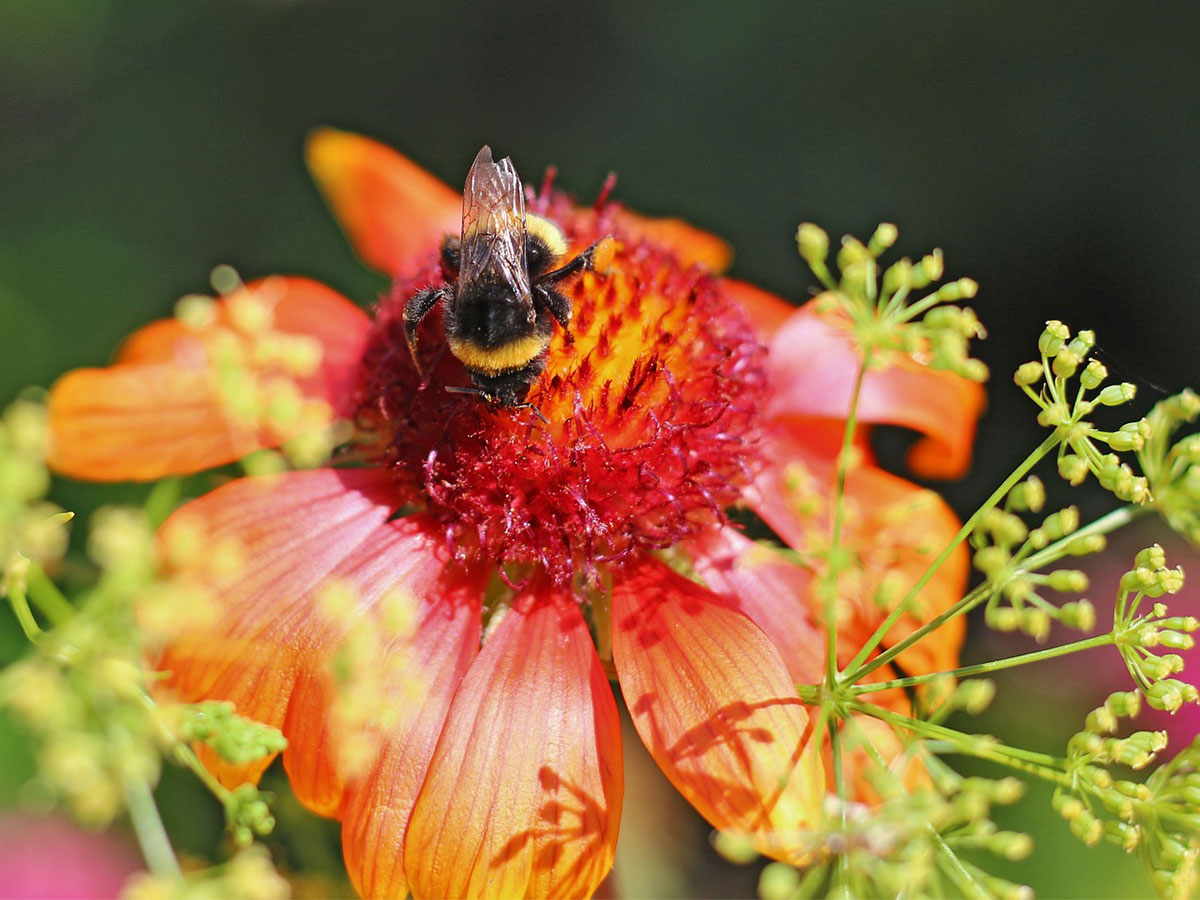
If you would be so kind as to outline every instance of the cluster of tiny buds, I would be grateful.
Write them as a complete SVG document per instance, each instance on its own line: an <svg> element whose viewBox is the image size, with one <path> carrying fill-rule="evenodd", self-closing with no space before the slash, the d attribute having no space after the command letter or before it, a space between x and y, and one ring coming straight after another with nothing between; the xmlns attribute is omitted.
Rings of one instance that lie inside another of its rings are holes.
<svg viewBox="0 0 1200 900"><path fill-rule="evenodd" d="M313 336L279 331L275 326L275 308L285 287L279 279L267 279L253 288L244 285L234 268L222 264L214 269L209 279L223 302L203 294L184 295L175 305L175 318L185 329L203 340L208 360L213 369L220 402L232 421L248 428L265 428L274 431L281 438L281 451L260 451L246 459L248 474L271 474L289 467L308 468L324 463L337 445L350 437L343 423L336 423L328 403L305 396L298 382L315 374L322 363L323 347Z"/></svg>
<svg viewBox="0 0 1200 900"><path fill-rule="evenodd" d="M985 381L988 374L985 364L969 356L969 341L986 333L972 309L945 305L974 297L978 290L977 282L966 277L940 285L935 290L909 302L911 292L924 290L943 278L944 264L941 252L936 250L915 262L905 257L883 268L879 259L898 239L897 227L889 223L880 224L866 244L850 236L844 237L834 260L840 276L836 280L828 267L830 244L828 234L812 223L802 223L797 230L799 253L829 292L817 299L823 309L843 312L855 332L857 342L876 365L885 364L889 352L912 354L936 369L953 372L974 381Z"/></svg>
<svg viewBox="0 0 1200 900"><path fill-rule="evenodd" d="M1152 881L1169 896L1177 895L1168 887L1195 877L1196 847L1191 837L1200 831L1200 776L1195 767L1200 758L1200 740L1193 743L1170 761L1154 770L1144 781L1115 778L1108 767L1116 765L1141 771L1153 763L1168 743L1165 731L1138 731L1126 737L1115 737L1121 719L1136 717L1142 704L1139 691L1114 693L1086 716L1085 729L1072 737L1068 745L1067 772L1070 787L1058 787L1051 802L1076 836L1089 846L1105 839L1129 853L1141 847L1150 863Z"/></svg>
<svg viewBox="0 0 1200 900"><path fill-rule="evenodd" d="M1172 677L1183 670L1183 657L1175 652L1160 653L1155 651L1189 650L1195 645L1192 635L1200 626L1196 618L1189 616L1169 616L1165 604L1155 603L1148 614L1137 615L1143 598L1155 599L1179 591L1183 584L1182 568L1167 568L1163 549L1156 544L1139 552L1135 558L1134 567L1122 575L1115 613L1114 641L1132 675L1141 688L1148 703L1157 709L1175 712L1185 703L1196 703L1200 698L1196 686Z"/></svg>
<svg viewBox="0 0 1200 900"><path fill-rule="evenodd" d="M1200 417L1200 396L1189 389L1158 402L1147 415L1152 435L1139 452L1139 462L1149 481L1157 508L1171 527L1194 544L1200 545L1200 434L1188 434L1174 441L1177 430Z"/></svg>
<svg viewBox="0 0 1200 900"><path fill-rule="evenodd" d="M933 790L908 791L893 785L887 803L874 807L828 795L823 802L824 827L813 835L814 854L820 861L801 871L786 863L769 863L760 874L759 896L781 900L814 895L813 886L829 878L830 893L857 896L892 896L930 893L947 867L969 869L972 884L985 887L989 896L1020 898L1033 896L1029 888L989 874L961 855L982 851L1013 861L1024 859L1033 851L1033 841L1024 833L1000 830L990 818L992 806L1013 804L1023 796L1025 785L1017 778L962 777L943 768L931 772ZM727 857L744 864L755 859L742 840L730 836L713 841ZM843 871L848 873L849 883L838 883ZM842 867L838 860L849 857L852 864Z"/></svg>
<svg viewBox="0 0 1200 900"><path fill-rule="evenodd" d="M1125 501L1141 504L1152 499L1148 478L1135 475L1129 465L1119 459L1116 453L1142 450L1153 431L1147 418L1128 423L1113 431L1102 431L1086 419L1098 406L1118 406L1133 399L1137 390L1131 382L1102 386L1109 376L1106 367L1096 359L1086 360L1095 345L1095 334L1088 330L1079 331L1074 337L1062 322L1051 319L1037 342L1042 360L1027 362L1017 369L1013 380L1040 408L1038 423L1055 430L1060 438L1058 465L1060 475L1072 485L1080 485L1091 471L1103 487ZM1078 388L1071 397L1067 382L1078 377ZM1112 452L1101 452L1096 442L1107 445ZM1038 392L1033 389L1040 382L1042 386Z"/></svg>
<svg viewBox="0 0 1200 900"><path fill-rule="evenodd" d="M1038 478L1032 476L1010 491L1003 508L991 508L982 515L971 538L974 566L987 577L993 589L985 610L985 619L991 627L1001 631L1019 631L1045 641L1054 621L1079 630L1090 630L1095 624L1095 608L1086 598L1054 605L1038 593L1042 588L1061 593L1083 593L1090 585L1084 572L1066 567L1043 573L1036 570L1058 558L1091 554L1104 548L1105 538L1098 534L1073 535L1080 527L1078 508L1070 506L1046 516L1037 527L1030 529L1019 513L1039 513L1045 506L1045 487ZM1041 559L1031 558L1040 551L1047 551Z"/></svg>

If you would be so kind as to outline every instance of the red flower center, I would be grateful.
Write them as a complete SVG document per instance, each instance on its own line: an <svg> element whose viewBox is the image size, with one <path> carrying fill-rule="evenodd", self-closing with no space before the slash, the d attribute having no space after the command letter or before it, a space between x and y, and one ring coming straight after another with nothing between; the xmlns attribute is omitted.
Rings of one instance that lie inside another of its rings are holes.
<svg viewBox="0 0 1200 900"><path fill-rule="evenodd" d="M605 274L585 272L566 287L575 312L569 329L556 328L545 370L527 398L546 421L529 409L491 409L481 399L445 391L447 386L468 384L462 365L447 351L438 312L428 316L419 334L425 383L416 371L403 337L402 308L416 290L443 281L434 254L420 277L399 280L379 306L364 361L367 375L358 410L359 425L378 441L369 450L393 472L406 503L427 507L460 557L484 556L499 563L539 563L559 583L568 583L576 571L595 572L596 563L619 561L636 548L663 548L720 521L747 479L757 444L755 421L765 393L764 352L742 310L722 292L718 280L701 267L684 267L669 250L623 232L615 204L594 211L576 209L556 191L531 200L530 209L561 226L574 253L608 233L618 241L614 259Z"/></svg>

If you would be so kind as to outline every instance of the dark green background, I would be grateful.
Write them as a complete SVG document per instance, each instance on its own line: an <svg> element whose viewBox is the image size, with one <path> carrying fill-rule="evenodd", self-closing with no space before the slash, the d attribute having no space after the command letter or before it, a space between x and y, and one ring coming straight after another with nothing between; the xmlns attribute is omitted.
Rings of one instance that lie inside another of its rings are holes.
<svg viewBox="0 0 1200 900"><path fill-rule="evenodd" d="M950 492L962 509L980 500L1039 437L1030 406L1008 381L1014 366L1030 356L1045 318L1094 329L1117 377L1139 382L1145 399L1196 382L1200 284L1200 6L1193 3L585 3L197 2L193 0L5 0L0 18L0 399L76 365L102 363L122 336L190 291L204 290L213 265L231 262L246 278L273 272L310 273L368 304L383 284L357 266L301 167L305 131L321 123L359 130L389 141L455 185L482 142L511 157L528 179L555 162L563 185L589 199L610 169L620 173L617 197L646 212L682 215L731 239L738 254L733 273L800 301L809 289L791 237L802 218L865 236L880 219L899 223L905 253L943 247L951 276L970 274L983 286L975 305L992 334L979 352L994 367L990 412L982 424L975 478ZM1112 852L1081 856L1044 844L1067 833L1053 822L1030 872L1050 895L1145 893L1145 883L1108 874ZM702 881L690 890L719 892L724 882Z"/></svg>

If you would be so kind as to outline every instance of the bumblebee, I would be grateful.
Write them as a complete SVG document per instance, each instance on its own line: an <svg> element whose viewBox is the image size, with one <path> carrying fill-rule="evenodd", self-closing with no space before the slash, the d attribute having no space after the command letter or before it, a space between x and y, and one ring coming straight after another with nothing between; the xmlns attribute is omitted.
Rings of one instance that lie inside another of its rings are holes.
<svg viewBox="0 0 1200 900"><path fill-rule="evenodd" d="M464 187L461 235L446 237L440 252L446 285L419 291L406 302L403 312L404 335L418 369L417 330L423 318L441 302L444 332L449 349L465 368L474 387L449 390L477 394L490 403L506 407L523 407L530 387L544 369L555 320L565 329L573 316L570 300L555 287L572 276L597 267L597 259L611 254L611 239L603 238L561 266L569 246L563 234L552 222L526 212L524 190L509 157L495 163L489 146L481 148L468 173Z"/></svg>

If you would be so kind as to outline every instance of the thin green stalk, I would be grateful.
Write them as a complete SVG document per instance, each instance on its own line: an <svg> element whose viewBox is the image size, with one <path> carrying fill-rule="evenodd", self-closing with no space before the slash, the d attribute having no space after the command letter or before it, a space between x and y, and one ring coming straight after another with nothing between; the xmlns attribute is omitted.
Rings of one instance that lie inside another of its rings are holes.
<svg viewBox="0 0 1200 900"><path fill-rule="evenodd" d="M879 656L864 668L863 663L877 647L925 586L958 546L970 535L979 519L989 510L999 503L1008 492L1048 453L1059 443L1061 437L1056 430L1048 436L993 493L984 503L963 525L958 532L884 621L877 628L848 666L841 679L843 683L851 683L883 664Z"/></svg>
<svg viewBox="0 0 1200 900"><path fill-rule="evenodd" d="M1069 779L1060 767L1060 761L1048 755L1022 750L973 736L966 735L953 729L921 720L916 720L876 705L858 700L851 700L846 703L850 709L865 713L895 726L923 736L944 741L957 753L991 761L1041 778L1054 783L1069 786Z"/></svg>
<svg viewBox="0 0 1200 900"><path fill-rule="evenodd" d="M828 565L822 579L823 607L826 626L826 680L831 685L837 682L837 583L841 568L839 558L845 511L845 488L849 465L849 459L857 426L857 411L866 372L872 361L872 351L868 348L864 353L857 372L843 434L842 444L837 463L834 513Z"/></svg>
<svg viewBox="0 0 1200 900"><path fill-rule="evenodd" d="M35 563L30 565L27 577L29 598L33 603L46 617L54 627L62 625L74 617L77 610L45 573L41 567Z"/></svg>
<svg viewBox="0 0 1200 900"><path fill-rule="evenodd" d="M150 789L145 781L138 779L128 779L124 784L126 801L134 831L147 866L151 873L160 878L176 880L184 877L173 850Z"/></svg>
<svg viewBox="0 0 1200 900"><path fill-rule="evenodd" d="M29 605L24 584L19 583L21 579L10 576L10 582L7 594L10 604L19 623L27 639L34 644L39 643L44 632L36 620Z"/></svg>
<svg viewBox="0 0 1200 900"><path fill-rule="evenodd" d="M965 897L987 897L988 893L967 868L962 861L934 826L930 824L928 829L934 841L942 852L943 858L948 865L947 873L962 891Z"/></svg>
<svg viewBox="0 0 1200 900"><path fill-rule="evenodd" d="M1050 544L1021 561L1016 573L1034 571L1064 556L1067 547L1078 538L1095 534L1105 534L1123 526L1147 511L1147 507L1131 505L1112 511L1084 527ZM890 662L897 656L938 628L946 621L968 611L988 596L994 587L990 582L984 581L948 610L928 622L882 653L857 672L856 680Z"/></svg>
<svg viewBox="0 0 1200 900"><path fill-rule="evenodd" d="M1115 639L1112 632L1059 646L1003 659L919 676L913 676L882 682L852 685L849 690L856 695L876 692L890 689L914 686L948 677L959 678L992 672L1040 661L1113 643Z"/></svg>

